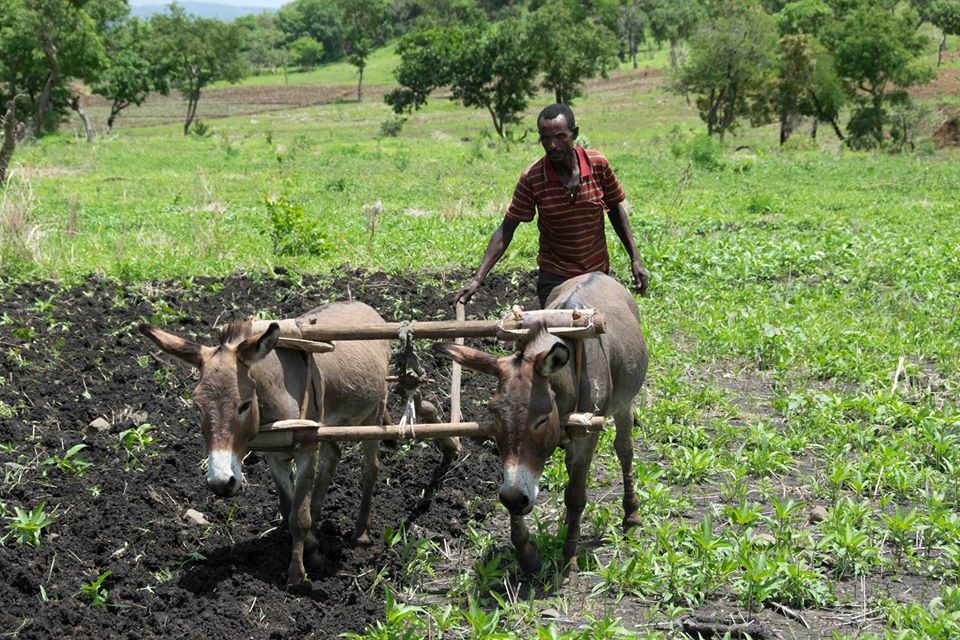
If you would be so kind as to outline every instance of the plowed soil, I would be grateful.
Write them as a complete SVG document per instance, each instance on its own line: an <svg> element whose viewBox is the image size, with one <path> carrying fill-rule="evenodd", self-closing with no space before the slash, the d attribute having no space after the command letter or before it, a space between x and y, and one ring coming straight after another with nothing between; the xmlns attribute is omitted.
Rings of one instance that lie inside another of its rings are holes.
<svg viewBox="0 0 960 640"><path fill-rule="evenodd" d="M68 289L52 283L7 286L0 295L0 516L13 517L15 506L28 511L42 503L56 519L40 536L40 547L19 544L9 535L0 547L0 632L26 639L69 638L254 638L329 637L363 628L383 615L383 594L372 588L378 571L391 569L397 558L379 537L368 547L353 547L348 542L359 499L358 449L348 444L319 522L315 524L328 564L324 575L314 575L305 592L289 593L284 585L290 547L289 533L281 529L274 488L265 464L254 453L244 462L248 485L234 500L218 500L204 486L201 464L204 457L197 414L187 398L194 383L192 370L161 356L135 330L144 319L163 324L174 332L208 342L214 325L264 311L276 317L292 317L313 306L349 295L374 306L389 320L453 318L447 301L464 274L447 274L449 282L346 271L340 277L293 279L285 275L256 279L243 276L131 287L95 277ZM374 505L374 533L406 524L437 540L460 538L469 519L482 523L493 508L499 461L490 443L466 441L464 456L436 483L433 476L442 456L430 445L382 446L382 468ZM495 275L471 306L471 315L492 317L516 301L533 309L533 276L520 273L520 285ZM154 425L154 442L132 460L120 444L119 433L144 422ZM426 355L423 363L438 383L426 395L448 412L449 366ZM464 373L464 414L467 419L483 416L478 399L489 392L489 383ZM55 462L77 443L86 445L74 456L92 464L80 475ZM97 606L80 590L104 572L105 606ZM183 517L188 508L203 513L210 525L192 524ZM99 417L108 423L100 431L87 426Z"/></svg>

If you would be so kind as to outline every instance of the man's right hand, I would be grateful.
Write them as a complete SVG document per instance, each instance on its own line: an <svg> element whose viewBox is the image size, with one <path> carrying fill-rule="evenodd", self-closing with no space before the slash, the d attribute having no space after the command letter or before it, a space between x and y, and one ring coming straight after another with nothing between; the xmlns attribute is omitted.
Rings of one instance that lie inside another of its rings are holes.
<svg viewBox="0 0 960 640"><path fill-rule="evenodd" d="M451 306L455 306L459 303L467 303L480 287L482 282L475 278L474 278L455 295L451 302Z"/></svg>

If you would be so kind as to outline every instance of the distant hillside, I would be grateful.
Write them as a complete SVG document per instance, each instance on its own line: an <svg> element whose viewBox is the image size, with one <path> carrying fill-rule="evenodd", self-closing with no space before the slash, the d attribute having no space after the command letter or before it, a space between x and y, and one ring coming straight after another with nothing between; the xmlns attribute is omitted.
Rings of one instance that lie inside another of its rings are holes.
<svg viewBox="0 0 960 640"><path fill-rule="evenodd" d="M276 9L266 6L241 6L202 2L185 1L177 3L190 15L205 18L212 18L227 21L231 21L238 17L249 15L255 15L265 11L271 12ZM134 17L147 18L154 14L166 12L170 3L152 5L132 6L130 15Z"/></svg>

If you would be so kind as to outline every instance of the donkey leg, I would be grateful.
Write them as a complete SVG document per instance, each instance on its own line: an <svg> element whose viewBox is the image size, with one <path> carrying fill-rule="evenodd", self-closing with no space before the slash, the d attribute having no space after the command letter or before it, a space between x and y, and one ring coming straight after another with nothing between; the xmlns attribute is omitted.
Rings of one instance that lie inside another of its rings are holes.
<svg viewBox="0 0 960 640"><path fill-rule="evenodd" d="M292 539L291 561L288 571L288 586L296 586L302 584L306 575L304 564L304 547L311 535L312 517L311 508L312 496L316 480L318 459L317 447L302 447L295 454L295 460L297 468L294 483L293 501L290 517L290 531Z"/></svg>
<svg viewBox="0 0 960 640"><path fill-rule="evenodd" d="M461 452L461 447L458 437L444 437L436 439L436 443L443 456L443 465L448 465L458 458ZM436 407L431 403L418 398L416 408L416 412L421 422L431 424L439 423L439 416Z"/></svg>
<svg viewBox="0 0 960 640"><path fill-rule="evenodd" d="M283 524L285 528L289 526L288 522L291 511L291 505L293 497L293 485L292 478L291 457L279 454L265 453L264 458L267 463L276 486L279 501Z"/></svg>
<svg viewBox="0 0 960 640"><path fill-rule="evenodd" d="M534 544L530 542L529 533L524 516L518 516L510 515L511 533L511 540L515 547L517 560L522 570L527 573L532 574L539 570L541 562L541 558L538 550Z"/></svg>
<svg viewBox="0 0 960 640"><path fill-rule="evenodd" d="M334 442L321 442L318 446L317 455L318 461L316 479L311 501L311 514L313 519L318 519L321 509L341 456L341 452L338 444Z"/></svg>
<svg viewBox="0 0 960 640"><path fill-rule="evenodd" d="M569 480L564 492L564 499L566 510L566 521L567 533L563 549L564 572L577 569L576 560L579 543L582 513L586 505L586 486L592 460L598 440L598 436L594 434L568 444L566 448L565 462L568 473Z"/></svg>
<svg viewBox="0 0 960 640"><path fill-rule="evenodd" d="M634 453L634 444L632 432L633 422L632 409L627 410L614 414L616 429L614 447L620 462L623 476L624 494L623 499L624 517L622 526L624 531L641 524L638 514L639 503L635 491L633 474L632 470Z"/></svg>
<svg viewBox="0 0 960 640"><path fill-rule="evenodd" d="M361 477L362 491L360 505L352 537L353 541L362 545L368 545L372 543L370 536L370 530L372 526L372 499L379 472L379 450L380 440L368 440L361 443L362 459Z"/></svg>

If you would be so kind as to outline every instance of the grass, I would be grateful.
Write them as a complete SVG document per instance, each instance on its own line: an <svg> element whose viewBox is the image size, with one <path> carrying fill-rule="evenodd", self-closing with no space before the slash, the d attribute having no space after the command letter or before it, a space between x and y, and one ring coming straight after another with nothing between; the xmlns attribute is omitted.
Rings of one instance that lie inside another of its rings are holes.
<svg viewBox="0 0 960 640"><path fill-rule="evenodd" d="M401 568L377 575L387 603L385 619L361 637L481 637L602 638L643 627L648 637L678 637L677 619L718 600L754 613L777 605L844 616L854 605L877 612L872 631L936 638L955 637L960 561L958 502L960 415L960 259L956 156L950 152L895 155L852 153L829 139L777 149L772 128L746 131L724 147L703 143L695 113L682 98L630 85L643 74L619 69L620 84L601 84L576 106L583 138L610 158L633 203L632 221L642 256L653 276L651 297L639 301L652 362L645 405L639 408L637 484L644 524L627 537L619 534L618 471L608 432L601 445L585 521L580 586L556 589L549 570L537 578L540 592L524 597L504 533L472 529L455 569L452 554L399 529L385 534ZM392 114L378 102L346 103L212 121L210 137L180 136L177 125L124 130L90 145L64 133L17 151L15 177L5 192L6 234L23 240L4 259L4 270L18 278L76 279L91 271L133 281L285 268L297 271L333 271L343 264L397 272L475 267L521 170L540 153L532 135L506 144L495 139L485 115L438 99L406 122L399 137L380 137L380 126ZM548 562L560 562L555 533L560 520L563 472L552 467L532 527ZM524 224L499 269L533 268L537 240L534 226ZM438 604L423 583L441 572L456 572L445 600ZM317 246L278 251L277 224ZM916 591L898 592L888 577L908 574L920 581ZM317 70L315 81L338 82L348 72L331 68ZM622 248L611 242L615 272L628 273ZM389 65L391 53L371 63L371 81ZM544 96L524 117L529 125Z"/></svg>

